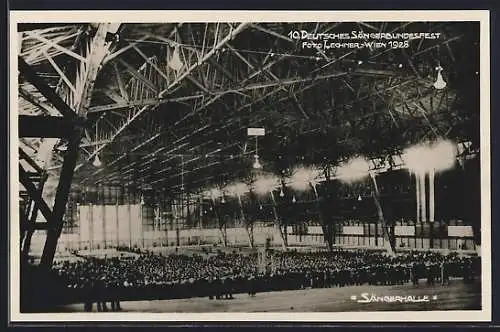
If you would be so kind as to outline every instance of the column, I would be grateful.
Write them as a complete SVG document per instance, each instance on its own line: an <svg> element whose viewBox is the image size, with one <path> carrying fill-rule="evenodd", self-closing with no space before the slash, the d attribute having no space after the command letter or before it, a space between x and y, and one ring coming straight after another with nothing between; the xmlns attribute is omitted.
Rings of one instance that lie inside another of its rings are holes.
<svg viewBox="0 0 500 332"><path fill-rule="evenodd" d="M432 169L429 174L429 221L434 223L435 219L435 171L436 170Z"/></svg>
<svg viewBox="0 0 500 332"><path fill-rule="evenodd" d="M416 222L420 222L421 221L421 217L420 213L421 211L420 192L420 177L418 173L415 173L416 195L416 214L417 212Z"/></svg>
<svg viewBox="0 0 500 332"><path fill-rule="evenodd" d="M93 209L93 204L91 203L89 203L89 207L88 211L89 215L90 218L88 218L89 222L89 249L91 250L93 249L94 235L93 230L94 226Z"/></svg>
<svg viewBox="0 0 500 332"><path fill-rule="evenodd" d="M82 225L81 222L80 207L80 203L76 203L77 214L78 230L78 236L79 240L78 245L78 250L81 250L82 248L82 242L81 225Z"/></svg>
<svg viewBox="0 0 500 332"><path fill-rule="evenodd" d="M427 211L426 200L426 196L425 177L425 173L421 173L420 175L419 173L420 192L420 196L421 216L421 220L424 222L428 221Z"/></svg>
<svg viewBox="0 0 500 332"><path fill-rule="evenodd" d="M120 234L119 229L119 204L118 195L117 197L116 202L115 206L116 204L116 246L118 247L120 246L119 235Z"/></svg>
<svg viewBox="0 0 500 332"><path fill-rule="evenodd" d="M128 229L129 231L129 248L132 248L132 226L131 213L130 196L129 198L130 193L128 193L127 198L128 219L129 225Z"/></svg>

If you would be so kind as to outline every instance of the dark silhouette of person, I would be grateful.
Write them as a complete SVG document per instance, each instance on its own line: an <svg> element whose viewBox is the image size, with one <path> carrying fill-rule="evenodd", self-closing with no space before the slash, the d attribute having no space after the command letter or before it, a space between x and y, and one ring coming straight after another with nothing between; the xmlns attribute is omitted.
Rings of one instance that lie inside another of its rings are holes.
<svg viewBox="0 0 500 332"><path fill-rule="evenodd" d="M87 313L92 311L93 303L93 297L94 293L93 290L94 286L92 281L90 280L86 280L84 287L84 309Z"/></svg>
<svg viewBox="0 0 500 332"><path fill-rule="evenodd" d="M102 278L97 280L95 290L96 290L97 310L100 312L104 312L108 311L107 304L106 305L107 290L105 277L103 276Z"/></svg>

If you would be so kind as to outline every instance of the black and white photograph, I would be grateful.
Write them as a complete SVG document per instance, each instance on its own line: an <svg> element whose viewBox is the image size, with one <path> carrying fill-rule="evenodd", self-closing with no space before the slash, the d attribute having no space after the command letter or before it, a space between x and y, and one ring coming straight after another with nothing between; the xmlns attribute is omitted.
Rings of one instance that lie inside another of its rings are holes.
<svg viewBox="0 0 500 332"><path fill-rule="evenodd" d="M477 321L491 319L489 93L489 24L487 11L435 12L261 12L103 12L11 12L10 191L10 279L11 319L36 321L149 320L266 320L357 321L396 320Z"/></svg>

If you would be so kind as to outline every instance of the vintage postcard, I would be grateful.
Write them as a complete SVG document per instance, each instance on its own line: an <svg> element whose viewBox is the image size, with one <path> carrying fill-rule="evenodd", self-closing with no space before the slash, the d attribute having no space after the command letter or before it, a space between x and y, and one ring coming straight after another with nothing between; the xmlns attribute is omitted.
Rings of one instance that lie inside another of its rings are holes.
<svg viewBox="0 0 500 332"><path fill-rule="evenodd" d="M14 11L10 13L10 273L10 318L12 322L93 321L243 321L348 322L491 321L489 39L489 11L275 11Z"/></svg>

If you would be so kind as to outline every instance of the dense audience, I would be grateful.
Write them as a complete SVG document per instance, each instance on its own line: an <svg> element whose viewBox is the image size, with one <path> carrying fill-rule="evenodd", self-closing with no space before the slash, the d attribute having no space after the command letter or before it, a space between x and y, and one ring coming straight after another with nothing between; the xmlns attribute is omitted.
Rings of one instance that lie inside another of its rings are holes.
<svg viewBox="0 0 500 332"><path fill-rule="evenodd" d="M245 254L236 252L228 253L170 254L138 253L102 259L88 258L73 262L65 261L54 266L54 271L60 281L67 286L68 296L86 303L85 308L90 311L92 302L98 302L98 310L107 310L106 302L111 302L112 310L121 310L117 300L182 298L204 296L217 299L233 297L233 293L246 293L253 295L258 292L278 290L326 287L341 287L351 285L390 285L412 283L416 284L425 279L429 285L436 282L447 283L450 277L460 277L467 283L480 274L478 257L464 257L454 253L447 255L430 252L410 252L393 256L379 251L358 250L352 251L338 251L330 252L278 252L268 251L264 266L257 253Z"/></svg>

